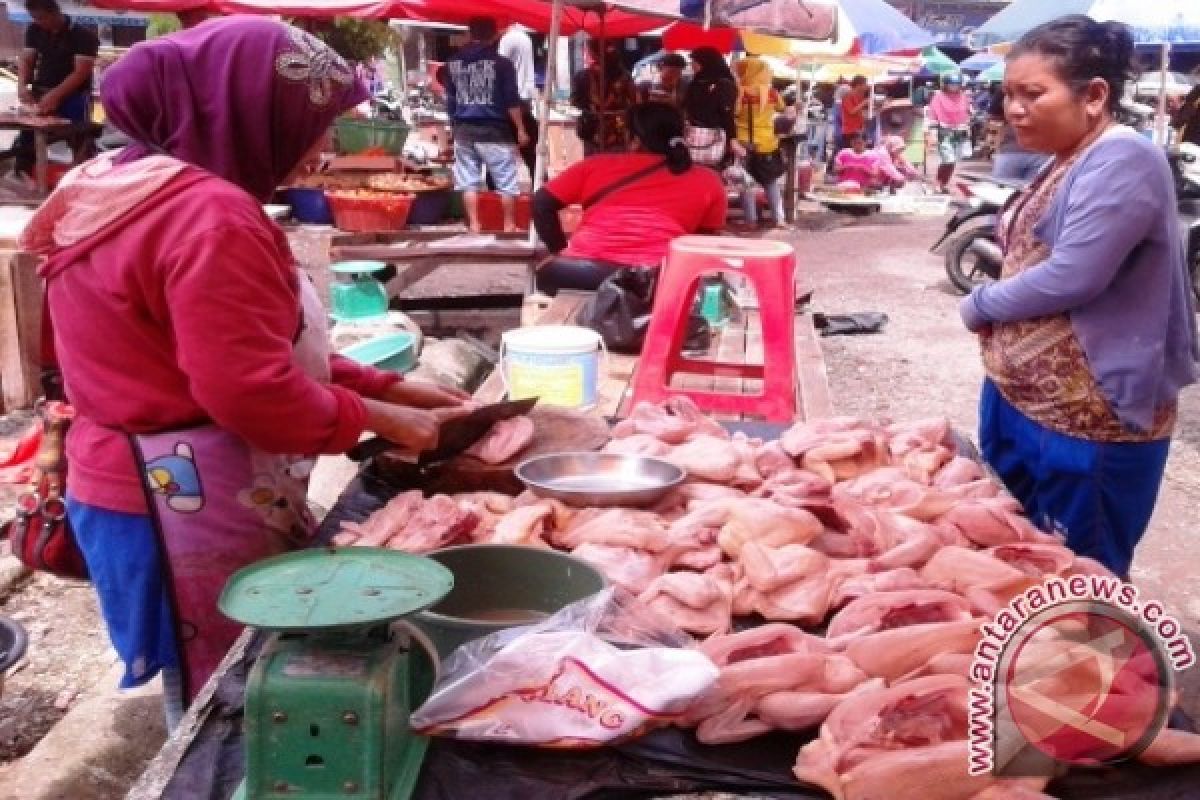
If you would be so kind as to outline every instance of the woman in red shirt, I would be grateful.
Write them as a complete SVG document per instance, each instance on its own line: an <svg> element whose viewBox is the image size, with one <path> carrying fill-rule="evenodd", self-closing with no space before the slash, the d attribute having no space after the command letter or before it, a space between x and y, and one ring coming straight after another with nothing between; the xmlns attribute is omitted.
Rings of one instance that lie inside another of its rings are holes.
<svg viewBox="0 0 1200 800"><path fill-rule="evenodd" d="M715 171L694 165L683 137L684 124L680 111L665 103L642 103L630 109L627 120L632 142L628 153L595 155L569 168L537 192L533 200L533 222L542 241L555 256L538 270L538 290L553 293L560 289L593 290L607 277L622 267L658 267L666 255L670 241L682 235L721 230L725 223L727 200L724 186ZM580 225L568 242L557 213L571 204L582 204L584 211Z"/></svg>
<svg viewBox="0 0 1200 800"><path fill-rule="evenodd" d="M23 246L46 256L42 266L58 359L76 416L68 436L67 514L89 570L114 647L127 667L121 686L140 685L162 672L169 722L195 696L241 629L217 610L216 597L232 572L261 558L309 543L316 529L305 505L306 478L316 454L344 452L369 430L417 451L434 446L442 418L458 412L465 395L363 367L329 354L324 309L291 255L286 236L261 210L278 184L319 156L334 118L367 97L347 63L308 33L264 18L230 17L136 46L108 71L101 95L108 117L133 143L73 170L39 210L23 235Z"/></svg>

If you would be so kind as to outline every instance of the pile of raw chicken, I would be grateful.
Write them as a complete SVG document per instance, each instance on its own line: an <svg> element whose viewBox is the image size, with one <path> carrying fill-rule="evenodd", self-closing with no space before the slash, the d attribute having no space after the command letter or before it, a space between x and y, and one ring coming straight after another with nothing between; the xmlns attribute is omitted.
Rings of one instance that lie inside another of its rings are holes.
<svg viewBox="0 0 1200 800"><path fill-rule="evenodd" d="M1059 538L1039 531L1023 516L1019 504L972 460L958 455L945 419L883 426L841 417L798 424L770 443L728 432L684 398L660 406L643 404L615 427L607 451L661 457L687 469L690 479L651 510L575 508L529 494L516 497L487 493L423 498L418 490L401 494L362 524L347 523L337 541L423 552L458 543L503 543L562 549L598 567L608 578L704 641L699 646L722 670L714 690L691 709L685 721L706 744L742 741L775 730L820 732L801 752L794 771L800 780L823 787L840 800L960 800L1041 799L1045 781L966 777L968 674L981 625L1020 592L1053 576L1110 574L1102 565L1068 551ZM1141 758L1152 764L1200 762L1200 736L1168 730ZM757 614L768 623L733 634L732 620ZM800 629L826 627L823 637Z"/></svg>

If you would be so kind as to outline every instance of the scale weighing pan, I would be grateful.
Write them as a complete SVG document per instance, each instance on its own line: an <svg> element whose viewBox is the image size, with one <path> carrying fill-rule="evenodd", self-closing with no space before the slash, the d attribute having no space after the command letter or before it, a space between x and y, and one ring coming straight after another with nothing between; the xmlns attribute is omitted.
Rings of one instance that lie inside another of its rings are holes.
<svg viewBox="0 0 1200 800"><path fill-rule="evenodd" d="M453 574L434 560L396 551L377 548L351 547L302 550L265 559L239 571L228 581L218 600L219 609L227 616L243 624L269 631L285 632L368 626L408 616L438 603L454 586Z"/></svg>

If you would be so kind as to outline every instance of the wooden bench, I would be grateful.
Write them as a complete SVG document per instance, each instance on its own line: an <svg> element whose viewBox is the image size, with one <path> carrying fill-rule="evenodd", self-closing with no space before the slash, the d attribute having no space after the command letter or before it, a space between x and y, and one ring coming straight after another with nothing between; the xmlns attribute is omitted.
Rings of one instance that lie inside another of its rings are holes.
<svg viewBox="0 0 1200 800"><path fill-rule="evenodd" d="M797 404L801 418L810 419L832 416L833 411L824 359L810 314L797 314L795 329L797 384ZM732 363L762 364L763 350L757 309L745 308L731 321L720 327L707 356ZM631 410L631 383L637 362L637 356L609 354L599 376L597 411L605 417L625 417ZM546 305L532 309L526 316L528 324L539 325L570 324L579 308L591 295L580 292L561 292ZM688 388L754 392L761 382L733 377L688 376L682 385ZM474 394L480 402L494 402L504 399L503 380L499 366Z"/></svg>

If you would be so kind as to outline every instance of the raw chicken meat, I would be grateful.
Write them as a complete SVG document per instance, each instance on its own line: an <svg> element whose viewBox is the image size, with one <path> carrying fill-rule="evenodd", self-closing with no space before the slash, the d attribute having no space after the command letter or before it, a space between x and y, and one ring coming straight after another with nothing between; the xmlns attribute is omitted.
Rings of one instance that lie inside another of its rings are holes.
<svg viewBox="0 0 1200 800"><path fill-rule="evenodd" d="M987 553L951 545L938 551L921 570L921 575L930 586L963 594L971 588L991 589L1004 587L1020 581L1026 577L1023 572Z"/></svg>
<svg viewBox="0 0 1200 800"><path fill-rule="evenodd" d="M466 450L464 454L472 456L487 464L498 465L509 461L532 443L535 432L534 422L528 416L519 416L496 422L485 436Z"/></svg>
<svg viewBox="0 0 1200 800"><path fill-rule="evenodd" d="M363 523L345 522L336 543L344 545L384 547L414 553L426 553L466 540L482 519L474 509L447 495L438 495L425 499L420 491L415 490L397 495L383 508L373 514Z"/></svg>
<svg viewBox="0 0 1200 800"><path fill-rule="evenodd" d="M593 515L586 512L576 517L566 529L552 532L549 540L556 547L566 550L573 550L586 542L591 543L626 547L657 553L665 550L671 541L666 527L659 516L651 512L626 509L607 509Z"/></svg>
<svg viewBox="0 0 1200 800"><path fill-rule="evenodd" d="M811 729L821 725L835 707L853 693L883 688L885 684L881 679L869 679L848 691L839 693L804 691L780 691L765 696L759 700L755 707L755 712L759 719L772 729L797 732Z"/></svg>
<svg viewBox="0 0 1200 800"><path fill-rule="evenodd" d="M1043 579L1056 575L1063 576L1076 563L1076 555L1064 546L1059 544L1018 543L989 548L986 552L999 560L1016 568L1028 576Z"/></svg>
<svg viewBox="0 0 1200 800"><path fill-rule="evenodd" d="M723 633L730 627L732 615L732 586L712 575L687 572L671 572L655 578L637 600L671 620L680 629L693 633L706 635Z"/></svg>
<svg viewBox="0 0 1200 800"><path fill-rule="evenodd" d="M720 438L729 438L729 434L719 423L704 415L690 398L679 396L668 399L662 406L642 402L635 407L630 417L616 424L613 429L613 437L622 438L638 433L649 434L670 445L682 444L690 438L701 433Z"/></svg>
<svg viewBox="0 0 1200 800"><path fill-rule="evenodd" d="M784 620L806 625L817 625L824 619L830 609L836 591L849 575L865 572L865 560L856 562L832 560L822 553L802 545L789 545L779 548L765 547L752 540L742 548L739 559L744 572L744 580L735 588L735 610L754 611L769 620Z"/></svg>
<svg viewBox="0 0 1200 800"><path fill-rule="evenodd" d="M974 619L961 619L955 621L918 624L852 637L845 641L845 653L869 676L883 678L890 682L919 668L936 655L950 653L972 653L978 642L980 622Z"/></svg>
<svg viewBox="0 0 1200 800"><path fill-rule="evenodd" d="M636 595L642 594L654 580L664 574L692 546L686 543L673 543L661 552L654 553L631 547L585 542L572 550L571 554L589 563L598 569L614 584Z"/></svg>
<svg viewBox="0 0 1200 800"><path fill-rule="evenodd" d="M985 478L985 474L980 464L972 459L959 456L949 461L937 474L934 478L932 484L936 488L947 488L969 484Z"/></svg>
<svg viewBox="0 0 1200 800"><path fill-rule="evenodd" d="M743 631L711 638L700 644L699 648L719 667L749 659L792 653L804 653L827 654L832 652L828 643L824 638L804 632L794 626L780 623L769 623Z"/></svg>
<svg viewBox="0 0 1200 800"><path fill-rule="evenodd" d="M933 522L952 509L960 501L956 497L913 480L908 475L902 468L888 467L868 472L855 479L839 483L833 490L835 499L851 499L880 510L886 510L926 522Z"/></svg>
<svg viewBox="0 0 1200 800"><path fill-rule="evenodd" d="M941 518L942 523L955 526L974 544L981 547L988 547L1019 542L1059 543L1059 539L1036 529L1022 513L1020 505L1009 494L993 498L977 499L956 502Z"/></svg>
<svg viewBox="0 0 1200 800"><path fill-rule="evenodd" d="M855 636L917 624L935 622L947 622L972 618L970 604L960 595L947 591L932 589L915 589L904 591L891 591L861 597L840 610L831 618L825 636L831 640L846 636Z"/></svg>
<svg viewBox="0 0 1200 800"><path fill-rule="evenodd" d="M723 502L727 515L718 535L718 541L723 552L730 558L737 558L745 543L752 541L764 546L773 547L789 544L804 544L809 542L823 531L823 526L814 514L803 509L786 507L771 501L758 498L744 498L740 500Z"/></svg>
<svg viewBox="0 0 1200 800"><path fill-rule="evenodd" d="M1173 766L1200 763L1200 734L1176 729L1167 728L1162 730L1150 745L1137 757L1140 762L1154 766Z"/></svg>
<svg viewBox="0 0 1200 800"><path fill-rule="evenodd" d="M782 505L803 508L813 505L823 505L828 503L832 484L824 478L807 470L793 467L772 472L754 492L754 496L770 499Z"/></svg>
<svg viewBox="0 0 1200 800"><path fill-rule="evenodd" d="M542 547L550 546L545 538L555 513L554 506L549 502L544 501L517 507L497 521L487 542L495 544L515 544Z"/></svg>
<svg viewBox="0 0 1200 800"><path fill-rule="evenodd" d="M635 433L626 437L613 439L603 448L605 452L627 455L654 457L662 457L671 451L672 446L650 434L640 433Z"/></svg>
<svg viewBox="0 0 1200 800"><path fill-rule="evenodd" d="M778 474L795 468L795 464L791 456L784 450L782 444L776 440L764 444L757 449L755 464L760 474L768 480Z"/></svg>
<svg viewBox="0 0 1200 800"><path fill-rule="evenodd" d="M742 463L739 453L731 444L729 440L703 433L691 437L688 441L673 448L663 456L664 459L684 469L690 478L722 484L732 484Z"/></svg>
<svg viewBox="0 0 1200 800"><path fill-rule="evenodd" d="M753 488L762 483L763 477L757 465L759 451L762 446L761 440L748 438L744 433L738 432L733 434L729 443L739 460L731 483L735 486Z"/></svg>

